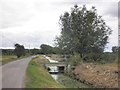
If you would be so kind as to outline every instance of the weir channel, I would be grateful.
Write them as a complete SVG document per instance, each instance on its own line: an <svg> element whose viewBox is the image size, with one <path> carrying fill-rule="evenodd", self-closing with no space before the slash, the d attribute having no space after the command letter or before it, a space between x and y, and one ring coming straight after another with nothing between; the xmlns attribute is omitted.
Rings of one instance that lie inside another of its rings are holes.
<svg viewBox="0 0 120 90"><path fill-rule="evenodd" d="M64 72L66 65L65 63L61 63L57 61L50 59L50 57L45 56L45 58L49 60L49 63L45 63L45 67L48 67L50 69L49 72L54 79L57 80L59 75L62 73L64 73Z"/></svg>
<svg viewBox="0 0 120 90"><path fill-rule="evenodd" d="M66 69L66 64L64 63L60 63L57 61L50 59L51 58L46 56L44 57L50 61L50 63L46 63L46 67L47 66L47 64L50 69L49 73L50 73L53 78L54 79L58 82L63 85L67 88L90 88L92 87L81 82L79 82L67 76L66 76L63 74L65 69ZM61 69L58 67L63 67Z"/></svg>

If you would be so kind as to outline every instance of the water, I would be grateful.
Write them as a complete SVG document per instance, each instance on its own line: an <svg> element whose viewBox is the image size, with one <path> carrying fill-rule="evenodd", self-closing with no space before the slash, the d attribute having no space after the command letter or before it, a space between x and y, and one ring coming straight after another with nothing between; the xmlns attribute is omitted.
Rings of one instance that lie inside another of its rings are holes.
<svg viewBox="0 0 120 90"><path fill-rule="evenodd" d="M59 74L51 74L52 77L57 81L59 76L57 75Z"/></svg>
<svg viewBox="0 0 120 90"><path fill-rule="evenodd" d="M50 70L49 72L58 72L58 67L56 66L49 66ZM51 63L55 62L53 63L57 62L55 63L59 62L51 59L50 58L50 57L45 56L47 60L48 59ZM51 74L52 77L57 81L59 74Z"/></svg>
<svg viewBox="0 0 120 90"><path fill-rule="evenodd" d="M45 58L49 60L51 62L59 62L51 59L50 58L50 57L45 56Z"/></svg>

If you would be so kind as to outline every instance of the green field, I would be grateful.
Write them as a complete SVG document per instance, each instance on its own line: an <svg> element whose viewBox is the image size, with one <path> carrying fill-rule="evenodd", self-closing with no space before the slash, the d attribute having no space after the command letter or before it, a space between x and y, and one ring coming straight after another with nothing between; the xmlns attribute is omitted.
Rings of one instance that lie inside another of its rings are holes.
<svg viewBox="0 0 120 90"><path fill-rule="evenodd" d="M1 60L0 58L0 62L2 62L2 65L12 61L17 60L17 56L13 55L2 55L1 57L0 55Z"/></svg>
<svg viewBox="0 0 120 90"><path fill-rule="evenodd" d="M3 65L12 61L13 61L24 58L29 56L30 55L22 56L19 58L18 59L16 55L3 55L1 56L0 54L0 62L2 62L2 66Z"/></svg>
<svg viewBox="0 0 120 90"><path fill-rule="evenodd" d="M33 59L29 64L28 68L27 69L26 78L25 85L26 83L25 87L28 88L63 88L63 86L55 81L44 67L43 64L43 63L47 61L41 56L37 56L39 57Z"/></svg>

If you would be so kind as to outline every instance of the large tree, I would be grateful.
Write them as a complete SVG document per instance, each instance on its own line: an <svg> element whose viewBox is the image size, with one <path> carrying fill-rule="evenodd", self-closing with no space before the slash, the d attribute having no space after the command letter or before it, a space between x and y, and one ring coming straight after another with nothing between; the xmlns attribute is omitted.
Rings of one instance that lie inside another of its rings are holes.
<svg viewBox="0 0 120 90"><path fill-rule="evenodd" d="M102 18L102 17L97 14L95 7L93 7L89 10L87 9L85 5L82 7L78 7L76 4L71 10L71 12L66 12L61 16L60 17L61 35L58 37L56 39L58 47L59 47L66 53L72 53L76 52L80 54L82 58L89 54L94 55L92 54L97 55L98 53L102 53L104 50L105 46L107 43L108 38L111 33L111 29L107 26L105 22Z"/></svg>
<svg viewBox="0 0 120 90"><path fill-rule="evenodd" d="M14 51L18 58L24 55L25 55L25 50L24 46L19 44L15 44L15 50Z"/></svg>
<svg viewBox="0 0 120 90"><path fill-rule="evenodd" d="M41 47L41 53L46 54L52 54L53 52L53 47L49 45L45 44L41 44L40 49Z"/></svg>

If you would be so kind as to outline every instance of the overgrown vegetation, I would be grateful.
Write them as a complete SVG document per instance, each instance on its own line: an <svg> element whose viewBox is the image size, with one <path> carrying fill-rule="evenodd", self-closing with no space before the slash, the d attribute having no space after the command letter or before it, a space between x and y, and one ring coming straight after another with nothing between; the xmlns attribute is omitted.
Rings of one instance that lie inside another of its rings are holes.
<svg viewBox="0 0 120 90"><path fill-rule="evenodd" d="M63 88L63 86L58 83L52 78L48 72L44 67L43 64L46 60L41 56L38 57L33 59L29 64L27 71L26 78L27 76L26 81L26 88Z"/></svg>
<svg viewBox="0 0 120 90"><path fill-rule="evenodd" d="M68 60L68 63L73 66L75 66L83 62L83 61L79 54L77 53L76 52L73 56L72 54Z"/></svg>
<svg viewBox="0 0 120 90"><path fill-rule="evenodd" d="M71 57L67 59L68 63L73 66L75 66L79 64L86 63L90 63L88 62L92 63L90 62L94 63L101 64L107 64L114 63L118 64L118 54L116 53L109 52L105 52L102 54L101 55L100 59L95 61L93 58L92 60L93 56L92 56L89 58L87 58L83 60L78 53L74 53L76 54L69 56ZM89 56L90 56L90 55L89 54Z"/></svg>

